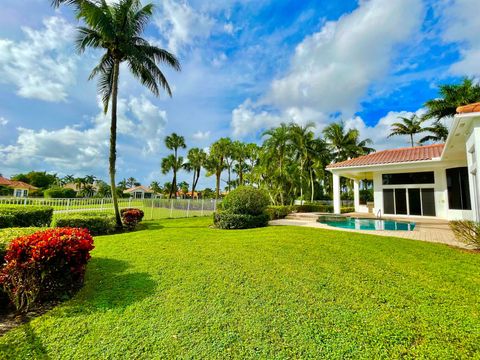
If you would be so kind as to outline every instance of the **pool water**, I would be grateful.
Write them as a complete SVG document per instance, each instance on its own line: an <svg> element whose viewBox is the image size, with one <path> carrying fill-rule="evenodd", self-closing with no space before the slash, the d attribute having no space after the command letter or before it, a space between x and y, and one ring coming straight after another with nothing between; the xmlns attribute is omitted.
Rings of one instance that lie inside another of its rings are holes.
<svg viewBox="0 0 480 360"><path fill-rule="evenodd" d="M328 220L319 220L319 222L330 226L347 229L366 230L378 230L401 231L413 231L415 227L415 223L390 220L378 219L366 219L350 218L346 218L343 220L330 221Z"/></svg>

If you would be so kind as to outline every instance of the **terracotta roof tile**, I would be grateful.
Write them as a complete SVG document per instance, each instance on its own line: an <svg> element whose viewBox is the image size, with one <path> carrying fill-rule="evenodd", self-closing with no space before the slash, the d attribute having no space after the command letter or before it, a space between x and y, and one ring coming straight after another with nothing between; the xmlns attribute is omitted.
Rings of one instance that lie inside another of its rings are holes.
<svg viewBox="0 0 480 360"><path fill-rule="evenodd" d="M468 104L470 105L461 106L456 109L457 113L461 114L462 113L467 113L480 112L480 102L476 102L478 103Z"/></svg>
<svg viewBox="0 0 480 360"><path fill-rule="evenodd" d="M10 180L6 178L0 176L0 185L1 185L13 188L24 189L33 190L37 190L38 188L31 185L23 182L21 181Z"/></svg>
<svg viewBox="0 0 480 360"><path fill-rule="evenodd" d="M427 161L441 156L445 144L435 144L433 145L405 148L380 151L367 155L337 163L333 163L326 167L328 169L346 167L376 165L398 163L418 161Z"/></svg>

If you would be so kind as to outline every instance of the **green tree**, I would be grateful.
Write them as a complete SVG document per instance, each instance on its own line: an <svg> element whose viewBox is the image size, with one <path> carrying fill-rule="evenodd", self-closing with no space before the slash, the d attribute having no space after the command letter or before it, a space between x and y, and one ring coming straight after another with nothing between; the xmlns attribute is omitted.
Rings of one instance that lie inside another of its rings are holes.
<svg viewBox="0 0 480 360"><path fill-rule="evenodd" d="M225 157L228 155L231 142L230 138L222 138L217 141L211 145L209 155L208 155L205 163L205 167L207 171L207 176L215 175L216 179L216 199L220 198L220 187L221 175L223 171L226 167L225 161Z"/></svg>
<svg viewBox="0 0 480 360"><path fill-rule="evenodd" d="M173 175L173 179L170 185L169 194L169 198L173 197L177 190L177 174L179 170L183 167L183 161L184 163L183 157L177 157L173 154L171 154L166 157L162 159L161 166L162 174L166 174L172 171Z"/></svg>
<svg viewBox="0 0 480 360"><path fill-rule="evenodd" d="M452 117L456 114L456 109L460 106L466 105L478 102L480 102L480 84L469 78L464 78L460 84L445 84L439 86L439 97L435 99L430 100L425 103L425 107L427 108L427 112L424 117L426 119L435 119L436 121L447 118Z"/></svg>
<svg viewBox="0 0 480 360"><path fill-rule="evenodd" d="M387 136L389 137L401 135L405 135L410 137L411 146L414 147L414 135L424 132L426 130L421 126L426 119L418 117L415 113L409 117L398 117L402 121L398 122L392 124L392 132Z"/></svg>
<svg viewBox="0 0 480 360"><path fill-rule="evenodd" d="M164 63L176 70L180 70L180 64L174 55L165 50L150 44L142 35L153 14L154 6L150 4L143 6L139 0L120 0L110 5L106 1L72 0L53 0L53 5L57 6L63 3L74 5L78 18L84 21L85 26L79 27L79 34L76 44L80 54L88 48L105 50L99 64L93 70L89 78L98 78L98 91L102 98L105 114L111 107L110 141L109 164L110 182L117 226L121 228L122 224L118 206L115 177L116 165L117 121L117 107L120 67L121 63L127 63L131 73L157 97L160 93L160 86L171 96L171 90L166 78L158 66L159 63Z"/></svg>
<svg viewBox="0 0 480 360"><path fill-rule="evenodd" d="M161 194L162 193L162 189L158 182L156 181L152 181L150 185L151 190L153 191L157 194Z"/></svg>
<svg viewBox="0 0 480 360"><path fill-rule="evenodd" d="M293 146L293 150L294 160L298 163L299 167L300 196L300 200L304 200L303 191L303 183L305 172L305 165L311 160L314 155L313 152L314 140L314 134L312 130L315 126L314 123L310 122L303 126L294 123L290 124L290 133L291 141Z"/></svg>
<svg viewBox="0 0 480 360"><path fill-rule="evenodd" d="M183 159L181 156L181 161L179 161L178 153L178 149L181 148L185 149L186 147L185 138L176 134L177 133L173 133L165 138L165 144L167 148L174 151L173 158L174 159L166 160L170 157L165 158L166 163L170 165L170 168L173 172L173 180L171 184L170 195L169 193L169 198L171 198L177 186L176 180L177 176L177 172L180 170L183 165ZM162 172L164 168L162 161Z"/></svg>
<svg viewBox="0 0 480 360"><path fill-rule="evenodd" d="M427 142L445 142L447 138L449 133L448 128L439 121L435 121L432 125L424 128L425 133L426 132L427 132L431 133L427 135L420 139L419 143L423 144Z"/></svg>
<svg viewBox="0 0 480 360"><path fill-rule="evenodd" d="M201 172L201 170L204 165L206 161L207 156L204 150L197 148L193 148L188 151L187 158L187 162L184 166L186 170L193 173L192 188L191 193L192 191L192 199L194 196L195 190L199 180Z"/></svg>
<svg viewBox="0 0 480 360"><path fill-rule="evenodd" d="M237 174L238 178L238 185L244 185L244 175L245 171L248 171L248 167L246 163L248 156L248 151L247 144L237 140L232 143L232 154L235 161L235 166L233 170Z"/></svg>
<svg viewBox="0 0 480 360"><path fill-rule="evenodd" d="M346 129L343 121L339 122L333 123L324 128L323 133L326 142L331 152L334 161L338 162L370 153L375 150L369 146L372 142L369 138L361 140L359 131L356 129Z"/></svg>

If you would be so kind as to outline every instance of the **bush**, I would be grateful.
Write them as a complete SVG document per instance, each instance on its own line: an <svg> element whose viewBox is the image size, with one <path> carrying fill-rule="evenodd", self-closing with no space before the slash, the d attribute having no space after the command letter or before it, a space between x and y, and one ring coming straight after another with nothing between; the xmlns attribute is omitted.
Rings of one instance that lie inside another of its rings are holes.
<svg viewBox="0 0 480 360"><path fill-rule="evenodd" d="M269 216L270 220L281 219L285 218L286 216L295 210L295 206L268 206L266 210L266 212Z"/></svg>
<svg viewBox="0 0 480 360"><path fill-rule="evenodd" d="M270 218L268 214L252 215L239 214L235 214L224 212L214 213L214 223L216 227L223 229L247 229L267 226Z"/></svg>
<svg viewBox="0 0 480 360"><path fill-rule="evenodd" d="M6 252L8 246L12 240L21 236L29 235L41 230L43 228L35 228L32 227L28 228L14 228L0 229L0 269L4 263L4 259ZM2 287L0 285L0 309L6 309L9 301L8 295L4 292Z"/></svg>
<svg viewBox="0 0 480 360"><path fill-rule="evenodd" d="M355 208L353 207L342 207L341 209L341 213L348 213L355 212Z"/></svg>
<svg viewBox="0 0 480 360"><path fill-rule="evenodd" d="M132 230L141 222L144 216L144 212L142 210L134 208L124 208L126 209L121 209L121 215L123 224L128 228L126 229Z"/></svg>
<svg viewBox="0 0 480 360"><path fill-rule="evenodd" d="M306 204L300 205L296 205L295 207L298 213L299 212L316 212L333 213L333 205L315 204L308 203Z"/></svg>
<svg viewBox="0 0 480 360"><path fill-rule="evenodd" d="M51 222L53 214L53 208L40 206L20 206L4 206L0 207L0 218L4 219L0 221L0 228L9 227L38 227L49 226ZM11 226L3 226L8 224Z"/></svg>
<svg viewBox="0 0 480 360"><path fill-rule="evenodd" d="M76 194L75 190L66 188L58 187L53 187L44 191L44 197L47 198L75 198Z"/></svg>
<svg viewBox="0 0 480 360"><path fill-rule="evenodd" d="M74 214L63 215L60 217L56 217L52 223L52 227L56 227L85 228L89 230L91 235L95 236L100 235L104 235L109 234L115 232L116 223L113 215L105 213L72 213Z"/></svg>
<svg viewBox="0 0 480 360"><path fill-rule="evenodd" d="M248 186L240 186L228 194L222 202L222 212L233 214L253 215L254 216L263 214L270 202L268 196L264 191Z"/></svg>
<svg viewBox="0 0 480 360"><path fill-rule="evenodd" d="M0 283L12 302L19 311L26 311L34 305L49 300L59 300L71 295L82 285L87 263L90 258L90 252L94 247L92 238L87 229L61 228L57 229L50 229L14 239L9 245L5 258L6 264L0 272Z"/></svg>
<svg viewBox="0 0 480 360"><path fill-rule="evenodd" d="M457 221L450 221L450 227L458 240L468 244L475 245L476 247L480 247L480 223L476 222L463 220Z"/></svg>

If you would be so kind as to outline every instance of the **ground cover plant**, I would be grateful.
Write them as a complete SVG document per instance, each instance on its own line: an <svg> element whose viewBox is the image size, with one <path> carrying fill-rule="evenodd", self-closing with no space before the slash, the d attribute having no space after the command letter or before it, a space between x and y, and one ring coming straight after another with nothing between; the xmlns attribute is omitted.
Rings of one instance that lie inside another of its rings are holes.
<svg viewBox="0 0 480 360"><path fill-rule="evenodd" d="M431 243L329 230L293 227L270 227L238 231L213 229L208 218L146 222L148 229L130 233L97 237L83 288L75 297L42 316L0 337L0 358L13 359L52 358L307 358L480 358L480 280L478 273L480 258L478 254Z"/></svg>
<svg viewBox="0 0 480 360"><path fill-rule="evenodd" d="M0 206L0 228L19 227L36 227L49 226L51 222L53 214L53 208L41 206Z"/></svg>

